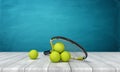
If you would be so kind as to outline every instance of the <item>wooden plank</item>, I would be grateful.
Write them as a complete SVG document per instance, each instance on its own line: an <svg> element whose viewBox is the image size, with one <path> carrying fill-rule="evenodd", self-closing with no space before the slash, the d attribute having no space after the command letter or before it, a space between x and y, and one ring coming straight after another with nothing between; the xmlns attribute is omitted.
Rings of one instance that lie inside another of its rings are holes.
<svg viewBox="0 0 120 72"><path fill-rule="evenodd" d="M10 52L6 53L0 53L1 57L0 60L0 72L120 72L120 61L119 61L120 59L119 54L120 56L120 52L116 53L117 52L113 53L115 52L108 53L104 52L92 52L88 53L88 58L84 61L72 60L71 58L70 62L63 62L55 63L51 63L49 59L49 56L46 56L41 53L40 54L40 55L37 60L30 60L28 57L28 52ZM78 53L74 53L72 54L76 54Z"/></svg>
<svg viewBox="0 0 120 72"><path fill-rule="evenodd" d="M21 58L22 57L21 59L18 59L20 60L8 66L6 66L3 68L3 72L24 72L24 68L34 62L36 60L33 60L29 59L28 55L27 54L23 54L27 56L24 57L24 59L22 54Z"/></svg>
<svg viewBox="0 0 120 72"><path fill-rule="evenodd" d="M99 54L97 53L93 53L91 54L97 55L101 57L105 57L105 59L110 60L110 61L120 63L120 53L116 52L118 53L114 52L115 53L111 52L107 53L109 52L104 52L100 53Z"/></svg>
<svg viewBox="0 0 120 72"><path fill-rule="evenodd" d="M62 62L54 63L50 62L48 69L48 72L71 72L71 70L70 66L68 62Z"/></svg>
<svg viewBox="0 0 120 72"><path fill-rule="evenodd" d="M92 53L88 53L89 56L88 57L86 60L86 63L92 67L93 71L94 72L115 72L115 68L106 63L104 63L104 61L99 58L99 60L95 55L94 57Z"/></svg>
<svg viewBox="0 0 120 72"><path fill-rule="evenodd" d="M0 57L4 58L2 57L8 57L10 53L10 55L16 54L16 52L0 52ZM17 54L18 54L18 53L17 52Z"/></svg>
<svg viewBox="0 0 120 72"><path fill-rule="evenodd" d="M69 63L71 68L72 72L92 72L92 67L90 66L84 61L75 60L71 59ZM73 56L80 54L77 52L71 52L71 55L75 55Z"/></svg>
<svg viewBox="0 0 120 72"><path fill-rule="evenodd" d="M25 72L47 72L48 71L48 67L50 63L49 56L46 55L46 56L42 53L40 53L40 55L38 59L33 63L27 67L25 68Z"/></svg>
<svg viewBox="0 0 120 72"><path fill-rule="evenodd" d="M100 59L105 63L109 65L114 68L115 68L116 72L120 72L120 59L116 59L118 58L120 58L116 56L116 53L107 53L103 52L105 53L94 53L91 55L97 56L98 59Z"/></svg>
<svg viewBox="0 0 120 72"><path fill-rule="evenodd" d="M8 53L9 52L0 52L0 56Z"/></svg>
<svg viewBox="0 0 120 72"><path fill-rule="evenodd" d="M106 61L101 58L103 57L100 57L97 55L90 53L89 52L89 56L88 60L90 61L89 63L92 67L93 65L93 72L95 71L96 72L105 72L103 71L108 72L116 72L115 66L114 68L112 65L111 65L105 62ZM91 63L90 58L93 59L92 63Z"/></svg>
<svg viewBox="0 0 120 72"><path fill-rule="evenodd" d="M116 60L120 62L119 60L120 60L120 52L102 52L102 53L99 53L100 55L104 55L105 54L105 56L107 55L108 58L111 58ZM98 54L98 53L97 54Z"/></svg>
<svg viewBox="0 0 120 72"><path fill-rule="evenodd" d="M7 61L12 60L16 57L17 57L23 53L17 53L11 54L10 52L7 56L6 54L5 56L0 58L0 65L7 62Z"/></svg>
<svg viewBox="0 0 120 72"><path fill-rule="evenodd" d="M0 66L4 65L5 62L7 65L7 61L9 64L9 61L17 60L15 59L25 55L22 54L24 53L13 53L15 54L11 53L7 53L9 54L7 55L6 56L1 58L0 65Z"/></svg>
<svg viewBox="0 0 120 72"><path fill-rule="evenodd" d="M0 59L7 56L8 55L10 54L7 52L0 52Z"/></svg>
<svg viewBox="0 0 120 72"><path fill-rule="evenodd" d="M61 62L57 63L50 63L50 64L48 68L48 72L71 72L71 67L70 69L69 63L65 62Z"/></svg>
<svg viewBox="0 0 120 72"><path fill-rule="evenodd" d="M25 57L27 56L23 53L9 53L9 54L8 58L6 58L1 61L0 62L0 72L3 72L5 67L15 63L16 62L24 58Z"/></svg>
<svg viewBox="0 0 120 72"><path fill-rule="evenodd" d="M0 59L0 61L8 60L9 59L13 57L18 55L18 56L23 53L8 53L3 55L2 55Z"/></svg>

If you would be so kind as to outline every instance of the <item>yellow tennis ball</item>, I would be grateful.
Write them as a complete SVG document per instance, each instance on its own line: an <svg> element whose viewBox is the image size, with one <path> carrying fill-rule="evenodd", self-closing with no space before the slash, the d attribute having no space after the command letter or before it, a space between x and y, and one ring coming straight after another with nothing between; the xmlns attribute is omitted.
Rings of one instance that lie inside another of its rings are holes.
<svg viewBox="0 0 120 72"><path fill-rule="evenodd" d="M68 62L70 60L71 56L71 54L67 51L65 51L61 53L61 60L64 62Z"/></svg>
<svg viewBox="0 0 120 72"><path fill-rule="evenodd" d="M59 62L60 60L60 54L56 51L52 51L50 55L50 60L53 62Z"/></svg>
<svg viewBox="0 0 120 72"><path fill-rule="evenodd" d="M54 50L59 52L59 53L63 52L65 47L63 43L59 42L57 42L54 46Z"/></svg>
<svg viewBox="0 0 120 72"><path fill-rule="evenodd" d="M39 54L37 50L31 50L29 53L29 58L35 60L33 59L37 59L38 55Z"/></svg>

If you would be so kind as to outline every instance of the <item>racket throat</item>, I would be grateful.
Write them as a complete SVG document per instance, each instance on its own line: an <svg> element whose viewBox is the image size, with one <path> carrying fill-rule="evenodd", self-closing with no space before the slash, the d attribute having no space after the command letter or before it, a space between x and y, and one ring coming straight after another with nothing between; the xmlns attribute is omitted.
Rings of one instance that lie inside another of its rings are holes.
<svg viewBox="0 0 120 72"><path fill-rule="evenodd" d="M80 61L84 60L84 57L78 56L80 57L73 57L72 55L71 59L78 60L82 60Z"/></svg>
<svg viewBox="0 0 120 72"><path fill-rule="evenodd" d="M50 44L53 52L54 49L54 46L52 42L52 40L50 40Z"/></svg>

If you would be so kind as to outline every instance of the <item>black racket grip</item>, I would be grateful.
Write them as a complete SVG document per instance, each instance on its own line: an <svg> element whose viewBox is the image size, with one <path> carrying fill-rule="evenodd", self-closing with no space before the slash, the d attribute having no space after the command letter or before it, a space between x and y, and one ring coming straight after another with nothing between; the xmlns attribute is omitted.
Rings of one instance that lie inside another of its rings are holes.
<svg viewBox="0 0 120 72"><path fill-rule="evenodd" d="M44 55L47 55L51 53L50 50L46 50L48 51L44 51Z"/></svg>

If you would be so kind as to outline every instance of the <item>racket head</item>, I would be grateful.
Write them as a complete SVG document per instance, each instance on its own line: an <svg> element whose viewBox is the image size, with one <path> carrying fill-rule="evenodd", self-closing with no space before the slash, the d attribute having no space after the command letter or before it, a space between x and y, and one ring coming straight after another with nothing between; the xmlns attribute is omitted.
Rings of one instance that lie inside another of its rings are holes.
<svg viewBox="0 0 120 72"><path fill-rule="evenodd" d="M71 58L73 59L82 60L86 59L88 55L87 54L86 50L80 45L74 41L65 37L59 36L54 36L56 37L52 37L50 40L50 44L52 49L51 50L51 51L55 49L53 49L54 45L54 44L59 42L63 43L65 47L65 51L69 51L71 54ZM45 56L47 54L51 52L49 51L44 52ZM46 54L45 54L45 53L46 53Z"/></svg>

